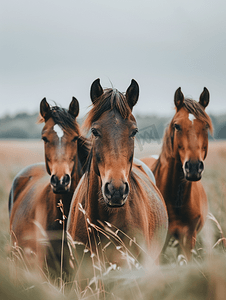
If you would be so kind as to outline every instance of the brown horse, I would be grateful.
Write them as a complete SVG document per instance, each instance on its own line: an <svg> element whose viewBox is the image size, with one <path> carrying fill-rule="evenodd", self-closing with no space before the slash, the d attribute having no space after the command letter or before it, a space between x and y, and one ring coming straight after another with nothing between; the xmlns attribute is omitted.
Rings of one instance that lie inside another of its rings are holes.
<svg viewBox="0 0 226 300"><path fill-rule="evenodd" d="M156 179L156 183L164 198L167 207L169 218L169 226L168 235L164 249L166 248L170 238L172 236L179 241L178 248L178 254L183 253L188 260L191 258L191 251L195 245L197 232L201 229L205 221L208 211L207 198L204 189L200 180L204 169L204 159L206 158L208 147L208 131L213 132L212 121L205 111L205 107L209 104L209 92L205 87L200 96L199 102L189 99L184 99L184 96L179 87L175 93L174 101L176 108L176 112L168 127L165 132L161 154L157 160L153 158L146 158L142 159L152 170Z"/></svg>
<svg viewBox="0 0 226 300"><path fill-rule="evenodd" d="M132 114L132 109L138 99L139 87L134 79L124 95L115 89L102 89L98 78L91 86L91 98L93 106L86 119L84 125L87 129L91 128L91 138L92 146L87 171L83 176L74 194L70 210L68 225L68 230L73 240L85 244L95 253L107 253L109 241L106 235L119 240L123 242L127 249L131 250L130 243L134 237L138 244L149 250L150 257L155 260L158 256L164 244L168 227L168 217L164 201L159 191L142 169L133 165L134 147L134 139L138 130L135 118ZM106 256L107 260L125 265L119 255L119 251L114 246ZM112 228L117 229L118 235L109 232L105 235L98 231L102 224L108 224L108 229ZM135 247L133 254L137 257L141 254L139 249Z"/></svg>
<svg viewBox="0 0 226 300"><path fill-rule="evenodd" d="M41 122L45 122L42 132L42 136L45 146L45 164L35 164L27 167L20 172L14 179L10 193L9 201L10 223L10 227L13 245L21 247L28 262L29 263L36 262L42 269L44 260L45 253L47 250L47 263L49 270L52 269L59 274L61 255L62 234L65 232L68 213L73 193L86 168L86 161L89 150L89 145L86 139L81 136L79 126L76 120L79 112L79 104L76 98L73 97L68 110L56 106L50 107L45 98L41 101L40 106ZM50 247L45 248L43 241L50 243ZM64 250L67 251L66 245Z"/></svg>

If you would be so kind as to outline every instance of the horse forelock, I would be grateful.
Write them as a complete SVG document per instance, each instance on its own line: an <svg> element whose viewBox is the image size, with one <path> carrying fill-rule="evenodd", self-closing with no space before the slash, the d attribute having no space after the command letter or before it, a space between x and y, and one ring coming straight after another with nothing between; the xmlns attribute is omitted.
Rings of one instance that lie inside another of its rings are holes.
<svg viewBox="0 0 226 300"><path fill-rule="evenodd" d="M83 128L88 131L91 127L93 122L97 121L104 112L108 111L115 110L120 113L123 119L127 119L131 117L134 121L134 117L132 116L132 112L129 106L125 95L117 90L118 89L114 89L108 88L109 89L105 89L103 94L95 101L93 106L89 113L88 114L86 120L84 121Z"/></svg>
<svg viewBox="0 0 226 300"><path fill-rule="evenodd" d="M189 113L195 116L195 118L203 122L207 123L208 127L209 130L212 135L213 131L213 125L211 119L205 111L201 104L196 101L195 100L186 98L185 100L184 98L183 108Z"/></svg>
<svg viewBox="0 0 226 300"><path fill-rule="evenodd" d="M62 108L58 106L53 106L50 111L48 120L50 118L52 118L55 124L59 125L62 129L66 131L70 130L75 131L80 135L80 132L78 124L75 118L69 113L67 109ZM42 116L40 116L38 122L38 123L42 123L46 121Z"/></svg>

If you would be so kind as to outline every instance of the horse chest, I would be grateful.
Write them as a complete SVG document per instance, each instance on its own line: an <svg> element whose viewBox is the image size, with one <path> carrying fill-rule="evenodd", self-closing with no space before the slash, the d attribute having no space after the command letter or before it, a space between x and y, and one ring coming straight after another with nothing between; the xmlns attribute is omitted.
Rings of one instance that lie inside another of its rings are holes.
<svg viewBox="0 0 226 300"><path fill-rule="evenodd" d="M188 224L193 217L194 213L192 206L191 199L191 188L186 185L186 183L182 182L183 183L179 183L179 184L176 188L172 189L171 196L166 197L167 201L167 205L169 217L169 221L170 223L174 222L174 220L180 221L181 223Z"/></svg>

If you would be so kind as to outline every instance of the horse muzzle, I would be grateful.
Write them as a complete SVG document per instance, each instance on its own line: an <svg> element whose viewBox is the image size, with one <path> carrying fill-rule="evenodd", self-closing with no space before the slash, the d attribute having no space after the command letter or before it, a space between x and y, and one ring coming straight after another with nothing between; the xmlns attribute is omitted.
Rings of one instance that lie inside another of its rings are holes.
<svg viewBox="0 0 226 300"><path fill-rule="evenodd" d="M127 182L123 183L118 187L115 187L111 181L110 183L106 182L103 188L103 196L106 203L108 207L115 208L124 206L125 203L127 199L129 192L129 186Z"/></svg>
<svg viewBox="0 0 226 300"><path fill-rule="evenodd" d="M186 180L191 181L198 181L202 178L202 174L204 170L204 166L203 162L198 160L199 161L192 161L188 160L190 161L186 161L184 165L184 172Z"/></svg>
<svg viewBox="0 0 226 300"><path fill-rule="evenodd" d="M67 175L62 176L60 180L57 175L52 175L50 181L51 186L54 193L57 194L62 194L67 193L70 189L71 182L71 178L70 175L66 174Z"/></svg>

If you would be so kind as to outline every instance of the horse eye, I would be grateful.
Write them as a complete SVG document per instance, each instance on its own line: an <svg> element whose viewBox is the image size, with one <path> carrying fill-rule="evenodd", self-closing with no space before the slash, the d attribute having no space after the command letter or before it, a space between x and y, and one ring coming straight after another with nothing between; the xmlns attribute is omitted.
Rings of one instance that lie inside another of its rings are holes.
<svg viewBox="0 0 226 300"><path fill-rule="evenodd" d="M98 131L96 130L98 129L92 128L91 130L92 134L96 137L99 137L100 135Z"/></svg>
<svg viewBox="0 0 226 300"><path fill-rule="evenodd" d="M42 140L46 143L49 142L49 141L45 136L43 138L42 136Z"/></svg>
<svg viewBox="0 0 226 300"><path fill-rule="evenodd" d="M182 130L181 129L181 126L178 124L174 124L174 128L178 131Z"/></svg>
<svg viewBox="0 0 226 300"><path fill-rule="evenodd" d="M78 140L78 136L75 136L72 140L72 142L74 142Z"/></svg>
<svg viewBox="0 0 226 300"><path fill-rule="evenodd" d="M137 134L138 130L137 128L135 129L134 129L130 136L132 138Z"/></svg>

